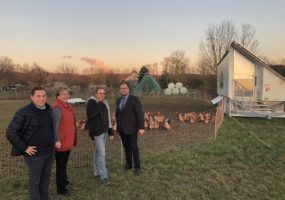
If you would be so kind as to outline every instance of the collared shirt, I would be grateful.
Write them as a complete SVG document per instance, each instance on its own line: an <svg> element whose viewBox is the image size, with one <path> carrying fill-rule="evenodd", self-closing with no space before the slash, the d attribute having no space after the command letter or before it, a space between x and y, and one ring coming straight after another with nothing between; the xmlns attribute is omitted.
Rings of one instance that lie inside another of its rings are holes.
<svg viewBox="0 0 285 200"><path fill-rule="evenodd" d="M125 106L127 100L129 96L130 95L125 95L127 96L122 96L122 98L120 102L120 111L121 109L122 111Z"/></svg>

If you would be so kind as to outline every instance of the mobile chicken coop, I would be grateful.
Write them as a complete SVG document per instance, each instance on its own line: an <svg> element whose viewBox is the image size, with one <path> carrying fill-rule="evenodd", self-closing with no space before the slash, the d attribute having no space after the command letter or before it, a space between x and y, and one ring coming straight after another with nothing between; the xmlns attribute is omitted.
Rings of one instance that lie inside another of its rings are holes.
<svg viewBox="0 0 285 200"><path fill-rule="evenodd" d="M275 117L280 117L285 118L285 77L275 71L267 64L236 42L232 42L228 50L217 65L217 93L223 97L224 105L224 113L230 116L259 117L264 117L268 118Z"/></svg>

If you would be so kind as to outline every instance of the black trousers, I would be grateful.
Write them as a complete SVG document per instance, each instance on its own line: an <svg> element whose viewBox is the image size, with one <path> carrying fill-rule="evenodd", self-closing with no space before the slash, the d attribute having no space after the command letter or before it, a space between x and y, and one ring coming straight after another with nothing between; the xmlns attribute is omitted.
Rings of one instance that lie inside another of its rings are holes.
<svg viewBox="0 0 285 200"><path fill-rule="evenodd" d="M127 164L129 168L132 168L132 157L134 160L135 169L140 169L140 165L139 152L138 145L137 134L138 133L129 135L122 133L120 133L121 138L123 146L124 146L126 160L126 164Z"/></svg>
<svg viewBox="0 0 285 200"><path fill-rule="evenodd" d="M55 153L56 163L56 178L57 192L58 194L62 194L66 192L67 192L66 187L68 184L69 183L67 177L67 164L70 153L70 151L61 151Z"/></svg>
<svg viewBox="0 0 285 200"><path fill-rule="evenodd" d="M35 156L29 157L31 156L24 156L24 159L28 167L29 185L29 196L30 200L48 200L49 198L49 179L51 172L52 164L54 159L54 155L52 152L51 154L37 157Z"/></svg>

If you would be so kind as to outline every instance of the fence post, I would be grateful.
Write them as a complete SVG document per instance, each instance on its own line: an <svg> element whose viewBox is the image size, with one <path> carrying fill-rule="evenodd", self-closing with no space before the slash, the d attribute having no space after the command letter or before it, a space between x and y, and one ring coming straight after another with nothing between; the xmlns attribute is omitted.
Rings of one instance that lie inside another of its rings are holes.
<svg viewBox="0 0 285 200"><path fill-rule="evenodd" d="M121 165L123 165L123 149L122 140L120 143L120 151L121 157L120 162L121 160Z"/></svg>
<svg viewBox="0 0 285 200"><path fill-rule="evenodd" d="M222 100L222 101L218 103L218 106L216 110L215 123L215 128L214 133L215 131L214 135L215 139L217 138L217 133L223 122L224 118L224 100Z"/></svg>

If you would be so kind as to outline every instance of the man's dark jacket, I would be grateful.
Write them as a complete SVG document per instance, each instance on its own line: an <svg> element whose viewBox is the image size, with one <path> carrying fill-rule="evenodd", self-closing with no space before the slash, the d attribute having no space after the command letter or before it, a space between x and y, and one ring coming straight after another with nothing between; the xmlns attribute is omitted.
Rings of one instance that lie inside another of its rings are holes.
<svg viewBox="0 0 285 200"><path fill-rule="evenodd" d="M33 102L20 109L16 112L6 131L6 136L9 141L12 145L12 149L11 154L14 156L24 155L25 151L28 147L28 143L31 138L38 127L38 124L37 109ZM46 103L46 108L50 117L51 119L52 117L52 111L49 105L47 104Z"/></svg>
<svg viewBox="0 0 285 200"><path fill-rule="evenodd" d="M94 140L94 136L98 136L109 131L109 130L108 110L106 106L103 102L98 102L94 99L92 99L90 98L87 103L86 111L87 117L87 127L89 131L89 134L92 140Z"/></svg>
<svg viewBox="0 0 285 200"><path fill-rule="evenodd" d="M130 95L129 95L124 107L123 110L120 110L120 103L122 99L122 97L116 100L116 114L117 130L119 133L123 133L128 135L137 133L139 129L144 129L144 113L141 104L139 100L136 96Z"/></svg>

